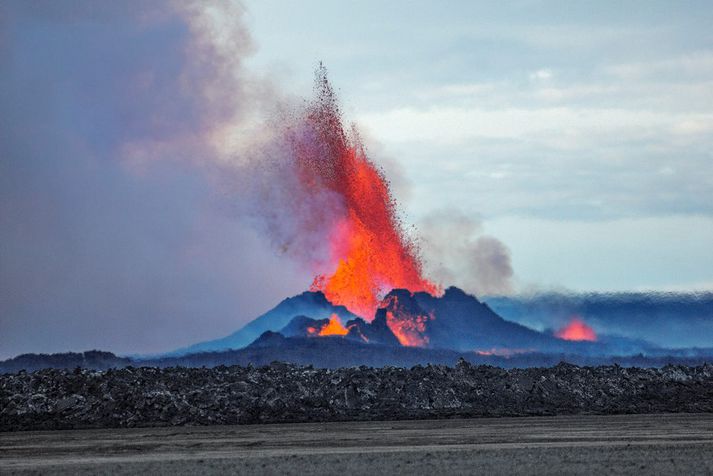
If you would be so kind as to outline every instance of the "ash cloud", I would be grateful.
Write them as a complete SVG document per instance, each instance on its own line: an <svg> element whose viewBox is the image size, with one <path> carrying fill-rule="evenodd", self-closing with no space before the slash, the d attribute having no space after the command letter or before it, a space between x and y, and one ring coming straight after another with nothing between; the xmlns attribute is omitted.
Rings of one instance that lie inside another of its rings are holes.
<svg viewBox="0 0 713 476"><path fill-rule="evenodd" d="M312 189L306 186L300 177L292 145L289 139L290 134L308 137L311 132L302 121L304 112L302 104L283 98L264 127L265 134L254 141L248 141L234 152L228 161L220 165L221 176L217 181L230 193L239 193L240 200L236 202L234 210L237 216L257 230L277 253L294 261L313 275L324 271L330 260L327 238L332 227L345 213L343 199L339 194L319 187Z"/></svg>
<svg viewBox="0 0 713 476"><path fill-rule="evenodd" d="M235 215L241 191L218 185L225 162L223 148L226 131L247 124L270 96L270 83L246 74L241 62L254 48L241 22L242 8L239 4L176 4L172 2L77 2L9 1L0 3L0 243L0 358L23 352L47 352L100 347L120 352L155 352L230 332L283 298L304 289L310 278L290 261L279 258L250 225Z"/></svg>
<svg viewBox="0 0 713 476"><path fill-rule="evenodd" d="M431 212L420 221L418 228L421 239L420 243L426 271L429 276L444 285L455 285L479 296L507 295L513 292L513 271L509 250L506 245L494 237L484 234L482 225L480 221L457 210L448 209Z"/></svg>

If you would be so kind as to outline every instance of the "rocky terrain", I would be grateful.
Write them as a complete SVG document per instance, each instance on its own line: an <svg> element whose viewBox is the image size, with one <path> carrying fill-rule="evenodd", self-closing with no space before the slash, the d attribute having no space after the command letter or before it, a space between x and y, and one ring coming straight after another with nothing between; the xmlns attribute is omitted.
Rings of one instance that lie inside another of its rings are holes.
<svg viewBox="0 0 713 476"><path fill-rule="evenodd" d="M357 420L380 420L521 415L652 413L669 412L713 412L713 364L695 367L667 366L657 369L626 368L618 366L584 367L562 364L549 368L510 369L473 365L461 360L454 368L440 365L416 366L410 369L390 367L378 368L359 367L331 370L277 363L260 367L169 368L133 367L104 371L77 369L73 371L53 369L0 375L0 429L5 430L225 424Z"/></svg>
<svg viewBox="0 0 713 476"><path fill-rule="evenodd" d="M506 355L472 352L461 352L450 350L362 343L352 339L330 336L316 338L290 337L268 331L247 347L240 349L172 356L136 357L122 357L103 351L71 352L56 354L25 354L0 362L0 373L31 372L44 369L65 369L72 370L78 367L91 370L103 370L129 367L174 367L261 366L277 361L332 369L363 366L376 367L392 366L409 368L418 365L441 365L454 366L461 358L475 365L488 365L505 368L550 367L560 362L566 362L581 366L619 365L625 367L660 367L667 365L700 366L713 361L713 351L706 349L669 350L662 355L591 355L529 352Z"/></svg>

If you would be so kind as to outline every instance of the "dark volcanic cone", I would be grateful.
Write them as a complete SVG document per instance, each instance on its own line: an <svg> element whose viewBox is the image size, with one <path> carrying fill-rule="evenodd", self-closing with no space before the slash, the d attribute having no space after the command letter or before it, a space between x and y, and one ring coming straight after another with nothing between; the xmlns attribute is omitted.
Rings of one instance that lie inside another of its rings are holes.
<svg viewBox="0 0 713 476"><path fill-rule="evenodd" d="M499 349L517 352L536 351L557 351L572 350L571 344L551 336L503 319L478 299L455 287L449 287L440 298L423 292L412 293L402 289L394 290L386 296L376 316L384 316L390 327L404 345L454 349L464 351Z"/></svg>
<svg viewBox="0 0 713 476"><path fill-rule="evenodd" d="M399 346L400 342L388 326L384 315L377 312L375 319L370 324L362 319L358 318L348 322L347 325L349 332L346 337L350 339L357 340L372 344L379 344L391 346Z"/></svg>
<svg viewBox="0 0 713 476"><path fill-rule="evenodd" d="M281 329L279 332L286 337L307 337L313 335L318 334L321 329L329 324L329 319L314 319L301 315L300 316L296 316L290 321L288 325Z"/></svg>
<svg viewBox="0 0 713 476"><path fill-rule="evenodd" d="M289 324L295 316L306 316L313 319L328 319L335 313L344 323L357 317L342 306L337 306L330 303L322 292L314 292L308 291L284 300L271 310L253 320L237 331L223 338L199 343L186 348L177 350L167 355L182 355L201 352L207 352L241 348L246 346L262 335L265 331L279 331Z"/></svg>

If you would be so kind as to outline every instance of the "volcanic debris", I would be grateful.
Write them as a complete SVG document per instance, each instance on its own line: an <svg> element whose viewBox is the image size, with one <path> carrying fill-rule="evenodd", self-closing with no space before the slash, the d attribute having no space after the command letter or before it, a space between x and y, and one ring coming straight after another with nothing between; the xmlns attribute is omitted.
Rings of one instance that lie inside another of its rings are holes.
<svg viewBox="0 0 713 476"><path fill-rule="evenodd" d="M0 430L26 430L115 427L266 423L356 420L383 420L460 417L542 415L589 413L603 414L675 412L713 412L713 365L690 367L669 365L658 369L625 368L620 366L582 367L562 363L550 368L507 369L471 364L463 360L453 367L438 365L416 366L409 369L395 367L323 369L278 363L260 367L222 366L211 368L126 368L101 371L84 369L68 370L51 369L0 375Z"/></svg>

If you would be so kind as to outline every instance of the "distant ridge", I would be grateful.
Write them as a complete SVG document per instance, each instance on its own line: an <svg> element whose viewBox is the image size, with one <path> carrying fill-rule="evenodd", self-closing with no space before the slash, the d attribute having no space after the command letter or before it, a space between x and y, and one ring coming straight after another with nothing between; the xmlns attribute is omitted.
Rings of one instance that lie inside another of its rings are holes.
<svg viewBox="0 0 713 476"><path fill-rule="evenodd" d="M662 367L669 364L693 366L713 362L713 349L702 350L697 353L685 353L681 351L673 351L656 355L603 356L560 353L525 353L508 356L482 355L472 352L459 352L451 350L367 344L338 337L310 338L296 337L288 338L279 333L268 331L250 345L241 349L148 359L123 358L107 352L91 351L100 353L103 357L97 360L81 357L84 353L70 353L46 355L28 354L0 362L0 373L17 373L23 370L29 372L45 369L74 369L78 367L95 370L130 367L185 367L190 368L230 366L263 366L279 361L322 368L369 367L382 367L386 366L410 368L414 366L431 364L453 366L462 358L474 364L485 364L505 368L550 367L562 361L574 364L591 366L616 364L627 367Z"/></svg>
<svg viewBox="0 0 713 476"><path fill-rule="evenodd" d="M695 347L710 347L713 343L713 292L684 293L642 292L595 293L560 293L551 292L531 295L506 297L494 297L485 299L489 306L504 318L524 325L541 329L556 327L577 314L590 324L607 332L632 339L641 339L662 347L674 348Z"/></svg>
<svg viewBox="0 0 713 476"><path fill-rule="evenodd" d="M66 369L83 368L97 370L105 370L111 368L116 368L125 367L132 364L132 360L125 357L119 357L110 352L93 350L82 352L72 352L49 354L23 354L4 361L0 361L0 372L7 373L14 373L22 370L31 371L47 368Z"/></svg>

